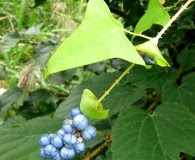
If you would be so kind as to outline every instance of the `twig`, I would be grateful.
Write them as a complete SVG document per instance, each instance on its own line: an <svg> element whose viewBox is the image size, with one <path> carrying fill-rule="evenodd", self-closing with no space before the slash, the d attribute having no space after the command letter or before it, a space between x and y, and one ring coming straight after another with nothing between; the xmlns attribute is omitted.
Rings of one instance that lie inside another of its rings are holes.
<svg viewBox="0 0 195 160"><path fill-rule="evenodd" d="M181 7L178 11L170 20L163 28L157 35L156 37L152 39L155 44L157 45L158 43L158 41L162 36L165 32L171 25L179 16L187 7L190 3L194 1L195 0L189 0L182 6Z"/></svg>
<svg viewBox="0 0 195 160"><path fill-rule="evenodd" d="M87 152L84 158L84 160L89 160L95 156L99 153L106 147L108 146L108 145L111 141L111 135L107 135L107 137L106 141L91 153Z"/></svg>
<svg viewBox="0 0 195 160"><path fill-rule="evenodd" d="M153 103L145 110L148 112L152 111L155 106L160 102L161 98L162 97L158 96L154 99Z"/></svg>
<svg viewBox="0 0 195 160"><path fill-rule="evenodd" d="M128 72L129 74L129 71L133 68L135 64L133 62L121 75L111 86L106 92L105 90L105 93L101 96L103 97L99 97L101 98L97 101L100 102L110 93L110 92L119 82Z"/></svg>
<svg viewBox="0 0 195 160"><path fill-rule="evenodd" d="M144 35L132 32L128 31L129 30L124 29L125 32L130 34L131 35L139 36L140 37L151 40L152 38Z"/></svg>
<svg viewBox="0 0 195 160"><path fill-rule="evenodd" d="M164 8L168 11L169 11L173 8L174 8L183 0L179 0L175 3L174 4L174 5L167 7Z"/></svg>

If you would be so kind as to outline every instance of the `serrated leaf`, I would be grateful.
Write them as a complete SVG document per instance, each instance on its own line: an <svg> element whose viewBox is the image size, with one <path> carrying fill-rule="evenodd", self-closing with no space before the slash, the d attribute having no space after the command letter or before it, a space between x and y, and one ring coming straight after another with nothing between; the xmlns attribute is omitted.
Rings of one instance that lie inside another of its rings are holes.
<svg viewBox="0 0 195 160"><path fill-rule="evenodd" d="M146 69L145 67L136 65L131 71L130 74L129 74L125 77L124 78L121 83L130 83L134 86L144 89L144 90L148 88L155 88L155 90L160 91L162 87L168 80L175 81L178 76L178 73L176 69L168 67L161 67L156 65L154 66L150 69Z"/></svg>
<svg viewBox="0 0 195 160"><path fill-rule="evenodd" d="M101 102L98 102L98 100L96 96L88 89L85 89L83 92L80 104L80 108L83 114L87 117L93 119L104 119L108 118L108 116L109 110L104 110L103 106Z"/></svg>
<svg viewBox="0 0 195 160"><path fill-rule="evenodd" d="M91 90L99 99L105 92L115 81L120 75L120 73L106 73L108 74L103 74L83 83L76 88L76 89L72 91L71 95L62 103L60 105L58 109L56 110L55 115L57 117L61 117L61 118L70 116L70 112L69 114L71 108L79 107L83 90L87 88ZM107 96L102 102L103 105L105 109L109 109L109 117L119 112L122 108L130 105L134 103L139 99L141 98L145 91L145 89L143 88L139 88L133 87L130 85L120 85L120 82Z"/></svg>
<svg viewBox="0 0 195 160"><path fill-rule="evenodd" d="M22 39L24 39L24 35L19 34L21 33L15 32L9 32L8 34L7 32L3 38L3 43L1 45L1 49L5 52L9 52L11 48L15 46L19 40L20 41Z"/></svg>
<svg viewBox="0 0 195 160"><path fill-rule="evenodd" d="M115 19L110 12L108 7L103 0L90 0L87 8L85 17L82 23L71 36L64 41L52 56L48 63L47 68L47 74L51 74L57 72L93 63L108 59L115 58L120 58L130 62L142 65L145 65L144 61L139 55L135 48L124 34L123 27L121 23Z"/></svg>
<svg viewBox="0 0 195 160"><path fill-rule="evenodd" d="M135 48L139 51L143 51L141 52L147 53L152 56L156 57L157 64L163 67L166 66L170 66L166 60L165 60L160 51L155 43L151 41L146 41L148 42L145 42L139 45L135 46Z"/></svg>
<svg viewBox="0 0 195 160"><path fill-rule="evenodd" d="M44 41L39 44L36 47L35 45L34 52L34 58L36 63L39 67L44 68L48 61L51 56L51 52L55 49L57 44L59 43L59 39L57 37L53 37L53 39L49 39L48 41ZM53 40L54 38L55 40L55 41Z"/></svg>
<svg viewBox="0 0 195 160"><path fill-rule="evenodd" d="M152 27L153 24L157 24L163 26L169 21L170 17L168 13L160 3L159 0L150 0L148 7L148 10L146 12L141 18L137 24L134 31L136 33L141 33Z"/></svg>
<svg viewBox="0 0 195 160"><path fill-rule="evenodd" d="M134 160L179 160L179 152L187 153L193 156L195 155L195 136L195 115L190 112L185 106L181 104L169 103L165 103L157 107L159 108L151 115L142 110L135 107L127 108L120 114L116 123L113 130L112 144L113 160L126 160L130 157Z"/></svg>
<svg viewBox="0 0 195 160"><path fill-rule="evenodd" d="M186 106L195 114L195 106L194 108L195 100L195 82L194 84L195 77L195 73L191 73L189 74L184 76L181 80L181 84L182 85L178 86L173 82L169 81L163 86L162 98L163 102L172 102L174 99L175 103L182 104Z"/></svg>
<svg viewBox="0 0 195 160"><path fill-rule="evenodd" d="M15 103L20 106L21 104L22 106L25 96L25 92L23 92L20 88L16 87L14 88L13 88L4 93L1 97L0 95L0 110L1 108L0 112L3 113L9 109L10 105L13 103Z"/></svg>
<svg viewBox="0 0 195 160"><path fill-rule="evenodd" d="M40 135L50 133L56 133L61 127L63 120L63 119L40 118L39 118L35 118L24 123L19 124L19 126L11 128L6 128L0 127L0 159L3 160L12 160L10 159L18 160L25 159L32 160L39 159L38 153L40 148L40 146L38 143L38 139Z"/></svg>
<svg viewBox="0 0 195 160"><path fill-rule="evenodd" d="M177 54L177 62L182 65L182 67L184 70L185 71L192 69L194 66L195 68L195 55L194 57L195 53L195 50L185 50Z"/></svg>

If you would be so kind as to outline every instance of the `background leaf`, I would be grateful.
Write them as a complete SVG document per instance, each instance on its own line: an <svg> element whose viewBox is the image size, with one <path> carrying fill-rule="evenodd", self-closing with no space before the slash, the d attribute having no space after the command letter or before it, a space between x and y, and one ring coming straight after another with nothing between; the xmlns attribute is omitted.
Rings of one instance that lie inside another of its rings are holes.
<svg viewBox="0 0 195 160"><path fill-rule="evenodd" d="M38 154L40 147L38 143L38 139L41 134L48 133L56 133L61 127L63 120L64 119L55 119L47 118L41 117L43 118L35 118L31 120L21 123L16 127L16 126L9 128L2 126L0 128L0 146L1 150L0 151L0 156L1 154L0 160L6 160L4 159L11 160L11 159L18 160L22 160L20 159L28 160L26 159L31 160L40 159Z"/></svg>
<svg viewBox="0 0 195 160"><path fill-rule="evenodd" d="M140 160L179 160L179 152L184 152L195 156L195 150L194 152L195 144L195 140L194 136L195 132L195 128L193 127L195 124L195 115L187 109L187 107L181 104L171 103L166 103L159 106L155 112L151 115L140 109L133 107L125 109L119 116L113 130L113 142L112 144L113 160L126 160L131 156L131 159Z"/></svg>
<svg viewBox="0 0 195 160"><path fill-rule="evenodd" d="M194 53L195 55L195 50L184 50L178 54L177 59L178 63L181 64L181 65L185 72L186 71L187 71L193 68L194 68L195 64L195 58Z"/></svg>
<svg viewBox="0 0 195 160"><path fill-rule="evenodd" d="M47 68L47 74L49 74L76 67L82 66L88 64L94 63L100 61L113 58L120 58L130 62L142 65L145 65L144 61L139 55L131 43L128 39L124 34L123 30L123 26L116 20L114 18L110 12L107 6L103 0L90 0L87 8L85 17L82 23L71 36L64 41L52 56L48 63Z"/></svg>
<svg viewBox="0 0 195 160"><path fill-rule="evenodd" d="M148 7L148 10L146 12L141 18L137 24L134 31L136 33L141 33L152 27L153 24L158 24L162 26L163 26L168 22L170 18L168 13L160 3L159 0L150 0Z"/></svg>
<svg viewBox="0 0 195 160"><path fill-rule="evenodd" d="M154 66L150 69L146 69L145 67L139 66L135 66L127 76L125 77L124 78L121 83L130 83L134 86L144 89L144 90L148 88L153 88L158 92L160 93L162 89L161 89L164 84L169 80L171 81L175 81L178 76L178 73L176 69L167 67L161 68L163 67L158 66Z"/></svg>
<svg viewBox="0 0 195 160"><path fill-rule="evenodd" d="M3 38L3 43L1 45L1 49L5 52L11 51L9 50L16 45L19 40L24 39L24 35L21 34L17 32L10 32L6 34L5 35Z"/></svg>
<svg viewBox="0 0 195 160"><path fill-rule="evenodd" d="M18 105L22 105L23 102L25 97L25 92L23 92L20 88L16 87L13 88L4 93L0 98L0 107L1 111L0 109L1 112L0 113L4 113L10 106L12 103L16 103Z"/></svg>

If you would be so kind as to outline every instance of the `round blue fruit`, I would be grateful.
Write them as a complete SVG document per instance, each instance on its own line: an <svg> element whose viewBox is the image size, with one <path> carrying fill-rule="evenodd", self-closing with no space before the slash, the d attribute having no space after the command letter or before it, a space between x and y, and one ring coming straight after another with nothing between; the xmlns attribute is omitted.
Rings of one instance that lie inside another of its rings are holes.
<svg viewBox="0 0 195 160"><path fill-rule="evenodd" d="M56 148L61 148L63 145L63 137L59 135L55 135L51 140L51 144Z"/></svg>
<svg viewBox="0 0 195 160"><path fill-rule="evenodd" d="M65 122L67 123L63 123L62 127L65 133L74 133L76 129L73 127L73 123ZM71 122L72 122L72 121L71 120Z"/></svg>
<svg viewBox="0 0 195 160"><path fill-rule="evenodd" d="M63 160L61 157L59 151L56 156L51 159L53 160Z"/></svg>
<svg viewBox="0 0 195 160"><path fill-rule="evenodd" d="M47 156L55 157L57 155L58 151L57 150L53 145L50 144L44 147L44 151Z"/></svg>
<svg viewBox="0 0 195 160"><path fill-rule="evenodd" d="M66 134L64 137L64 143L69 145L73 145L77 143L78 139L74 134Z"/></svg>
<svg viewBox="0 0 195 160"><path fill-rule="evenodd" d="M40 136L39 140L39 144L43 146L45 146L49 144L50 144L50 136L48 134L44 134Z"/></svg>
<svg viewBox="0 0 195 160"><path fill-rule="evenodd" d="M82 130L81 134L84 140L89 141L95 138L96 136L96 128L92 126L88 126L86 129Z"/></svg>
<svg viewBox="0 0 195 160"><path fill-rule="evenodd" d="M145 54L143 57L144 60L146 64L151 65L155 64L156 62L156 58L153 56L152 56Z"/></svg>
<svg viewBox="0 0 195 160"><path fill-rule="evenodd" d="M78 143L77 142L74 146L74 149L76 153L80 153L84 151L85 149L86 148L84 143L82 142Z"/></svg>
<svg viewBox="0 0 195 160"><path fill-rule="evenodd" d="M39 156L42 158L46 158L46 155L44 151L44 148L40 148L39 152Z"/></svg>
<svg viewBox="0 0 195 160"><path fill-rule="evenodd" d="M80 114L76 115L73 119L73 123L77 130L84 130L88 125L88 120L83 114Z"/></svg>
<svg viewBox="0 0 195 160"><path fill-rule="evenodd" d="M75 151L73 149L69 149L65 147L62 147L60 150L60 154L61 158L67 160L72 159L75 155Z"/></svg>
<svg viewBox="0 0 195 160"><path fill-rule="evenodd" d="M81 114L81 110L78 108L72 108L70 112L71 117L73 118L79 114Z"/></svg>

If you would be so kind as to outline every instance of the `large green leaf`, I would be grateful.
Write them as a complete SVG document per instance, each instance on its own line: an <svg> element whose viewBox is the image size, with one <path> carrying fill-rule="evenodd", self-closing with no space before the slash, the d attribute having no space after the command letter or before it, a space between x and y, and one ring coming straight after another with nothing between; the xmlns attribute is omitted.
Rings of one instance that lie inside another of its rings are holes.
<svg viewBox="0 0 195 160"><path fill-rule="evenodd" d="M60 104L59 108L56 110L55 115L57 117L69 117L70 108L79 107L81 99L82 94L84 89L88 89L92 91L96 96L98 98L100 98L105 92L115 81L120 75L120 73L106 73L108 74L103 74L97 77L96 77L89 81L85 82L80 85L74 90L73 90L71 94L64 102ZM105 109L109 109L109 117L117 113L124 107L129 106L134 103L139 99L141 98L145 91L145 89L143 88L132 87L131 85L122 85L118 84L107 96L102 102L103 105Z"/></svg>
<svg viewBox="0 0 195 160"><path fill-rule="evenodd" d="M154 24L158 24L162 26L163 26L168 22L170 18L168 13L160 3L159 0L150 0L149 4L148 9L146 12L139 21L136 26L134 32L139 33L141 33L145 31L150 28Z"/></svg>
<svg viewBox="0 0 195 160"><path fill-rule="evenodd" d="M6 127L0 127L0 160L23 160L21 159L28 160L36 160L40 159L38 155L39 150L40 146L38 143L38 139L41 134L48 133L56 133L61 127L63 120L64 119L39 118L36 118L16 125L13 125L13 127L8 128L6 124Z"/></svg>
<svg viewBox="0 0 195 160"><path fill-rule="evenodd" d="M165 103L159 106L155 112L151 115L142 110L135 107L131 107L126 109L120 114L116 123L114 127L113 133L112 144L113 160L125 160L129 159L136 160L179 160L179 152L187 153L193 156L195 155L195 127L195 115L187 109L187 107L181 104L172 102L174 103Z"/></svg>
<svg viewBox="0 0 195 160"><path fill-rule="evenodd" d="M64 41L52 56L48 63L47 68L47 74L49 74L76 67L82 66L88 64L94 63L100 61L113 58L120 58L130 62L142 65L145 65L144 61L139 55L135 48L124 34L123 30L123 26L113 17L108 8L106 4L103 0L90 0L87 8L85 17L82 23L71 36Z"/></svg>

